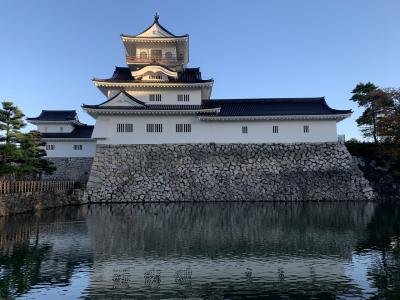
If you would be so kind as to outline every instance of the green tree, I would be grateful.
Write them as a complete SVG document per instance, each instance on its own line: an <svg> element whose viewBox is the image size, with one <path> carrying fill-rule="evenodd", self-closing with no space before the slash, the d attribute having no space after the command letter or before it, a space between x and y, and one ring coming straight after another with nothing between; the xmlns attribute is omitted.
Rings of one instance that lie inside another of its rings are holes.
<svg viewBox="0 0 400 300"><path fill-rule="evenodd" d="M22 160L22 154L21 152L17 147L16 145L9 143L2 143L4 144L0 144L0 178L6 175L11 174L19 174L19 170L17 162Z"/></svg>
<svg viewBox="0 0 400 300"><path fill-rule="evenodd" d="M26 126L24 119L24 115L20 109L11 102L2 102L2 107L0 110L0 177L7 175L19 176L30 175L41 177L43 173L51 174L55 169L54 165L49 161L43 158L46 154L44 147L45 143L41 139L40 131L31 131L27 133L23 133L19 130Z"/></svg>
<svg viewBox="0 0 400 300"><path fill-rule="evenodd" d="M362 132L365 138L372 138L376 144L379 140L379 137L383 137L384 133L381 129L380 122L385 113L385 109L391 105L391 100L385 92L370 82L365 83L360 83L353 89L352 94L351 100L357 103L361 107L365 108L363 113L356 121Z"/></svg>
<svg viewBox="0 0 400 300"><path fill-rule="evenodd" d="M385 137L385 141L393 143L400 143L400 89L388 88L383 90L390 101L390 105L386 107L384 113L383 117L381 121L381 126L383 133Z"/></svg>
<svg viewBox="0 0 400 300"><path fill-rule="evenodd" d="M0 136L0 140L6 143L10 143L16 139L20 138L21 132L20 134L20 130L27 125L24 121L24 115L20 109L11 102L7 101L4 101L0 110L0 131L2 131L6 134Z"/></svg>
<svg viewBox="0 0 400 300"><path fill-rule="evenodd" d="M42 141L40 131L30 131L29 133L23 134L20 140L20 149L22 152L22 168L21 173L38 175L40 179L43 173L50 174L54 172L56 168L51 162L43 158L46 154L46 151L44 150L45 142Z"/></svg>

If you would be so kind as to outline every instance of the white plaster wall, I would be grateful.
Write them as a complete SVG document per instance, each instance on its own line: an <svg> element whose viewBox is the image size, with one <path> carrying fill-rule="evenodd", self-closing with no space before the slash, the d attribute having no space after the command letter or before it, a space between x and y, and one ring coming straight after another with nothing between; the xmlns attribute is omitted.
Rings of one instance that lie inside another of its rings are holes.
<svg viewBox="0 0 400 300"><path fill-rule="evenodd" d="M37 130L43 133L47 132L47 133L65 132L66 133L71 132L74 128L72 125L68 124L37 124ZM61 128L63 128L62 132L61 129ZM46 130L47 127L47 131Z"/></svg>
<svg viewBox="0 0 400 300"><path fill-rule="evenodd" d="M47 154L47 157L94 157L96 150L96 141L81 141L75 140L77 141L46 141L46 145L55 145L55 150L46 150ZM83 145L82 150L74 150L73 147L75 145Z"/></svg>
<svg viewBox="0 0 400 300"><path fill-rule="evenodd" d="M129 91L126 91L131 95L141 101L147 103L155 105L171 104L192 105L200 105L202 100L201 93L201 88L197 89L193 89L187 90L188 89L160 90L155 89L153 90ZM149 102L149 94L161 94L162 98L161 102ZM176 99L178 94L189 94L190 100L189 102L180 102Z"/></svg>
<svg viewBox="0 0 400 300"><path fill-rule="evenodd" d="M285 121L223 121L213 122L199 121L196 116L115 116L111 117L99 116L96 121L96 125L92 138L104 138L98 140L98 144L148 144L171 143L208 143L212 142L219 143L283 143L306 142L337 142L336 122L332 120ZM116 123L133 123L133 133L116 133ZM146 133L146 125L151 123L163 123L163 133ZM176 124L188 124L192 124L192 133L175 133ZM272 132L272 126L279 125L279 133L276 134ZM309 125L310 133L304 133L303 131L303 125ZM242 126L248 126L248 134L242 134Z"/></svg>

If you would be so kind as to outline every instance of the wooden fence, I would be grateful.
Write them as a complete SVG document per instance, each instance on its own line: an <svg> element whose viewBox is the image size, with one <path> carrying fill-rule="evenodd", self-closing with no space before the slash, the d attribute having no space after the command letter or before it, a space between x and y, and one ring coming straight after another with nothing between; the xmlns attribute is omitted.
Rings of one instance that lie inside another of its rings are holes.
<svg viewBox="0 0 400 300"><path fill-rule="evenodd" d="M31 192L54 191L60 191L72 189L74 186L74 181L0 181L0 194L24 193Z"/></svg>

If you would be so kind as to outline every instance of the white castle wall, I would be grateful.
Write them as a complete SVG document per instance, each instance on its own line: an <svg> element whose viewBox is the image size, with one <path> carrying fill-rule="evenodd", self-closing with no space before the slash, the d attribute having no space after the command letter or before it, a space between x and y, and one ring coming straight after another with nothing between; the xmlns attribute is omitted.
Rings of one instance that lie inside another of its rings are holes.
<svg viewBox="0 0 400 300"><path fill-rule="evenodd" d="M127 91L129 94L141 101L150 104L155 105L176 104L174 105L181 104L200 105L202 98L200 89L195 90L191 89L189 90L185 89L167 90L158 90L154 89L152 90L131 91ZM149 94L162 94L162 102L149 102ZM178 94L189 94L190 102L180 102L176 99Z"/></svg>
<svg viewBox="0 0 400 300"><path fill-rule="evenodd" d="M96 150L96 141L81 141L78 140L74 141L46 141L46 145L55 145L55 150L46 150L47 154L47 157L90 157L94 157ZM74 150L74 145L82 145L82 150Z"/></svg>
<svg viewBox="0 0 400 300"><path fill-rule="evenodd" d="M62 132L67 133L71 132L74 128L71 124L37 124L37 130L41 132L42 133L57 133Z"/></svg>
<svg viewBox="0 0 400 300"><path fill-rule="evenodd" d="M114 116L110 117L104 116L99 116L96 121L96 125L93 133L92 138L98 138L98 144L160 144L183 143L289 143L312 142L337 142L336 124L335 120L315 120L291 121L201 121L195 116ZM116 130L118 123L126 123L133 124L133 132L123 133L118 133ZM163 124L163 132L159 133L147 133L147 124L158 123ZM192 133L176 133L176 124L191 124ZM309 133L303 133L303 125L309 125ZM248 134L242 134L242 126L248 126ZM279 133L273 133L273 126L279 126Z"/></svg>

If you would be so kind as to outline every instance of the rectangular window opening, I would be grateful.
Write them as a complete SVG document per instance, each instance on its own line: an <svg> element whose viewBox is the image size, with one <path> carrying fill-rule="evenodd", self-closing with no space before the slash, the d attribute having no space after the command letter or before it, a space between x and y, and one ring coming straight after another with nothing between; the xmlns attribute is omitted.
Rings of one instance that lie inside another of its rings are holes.
<svg viewBox="0 0 400 300"><path fill-rule="evenodd" d="M279 133L279 127L275 125L273 127L273 133Z"/></svg>
<svg viewBox="0 0 400 300"><path fill-rule="evenodd" d="M47 144L46 146L46 150L55 150L55 145L53 144Z"/></svg>
<svg viewBox="0 0 400 300"><path fill-rule="evenodd" d="M248 126L242 126L242 134L247 134L248 132Z"/></svg>
<svg viewBox="0 0 400 300"><path fill-rule="evenodd" d="M176 132L179 133L187 133L191 132L191 124L176 124Z"/></svg>
<svg viewBox="0 0 400 300"><path fill-rule="evenodd" d="M157 133L163 132L162 131L162 124L147 124L147 132L152 133L156 132Z"/></svg>
<svg viewBox="0 0 400 300"><path fill-rule="evenodd" d="M82 150L83 148L83 146L81 145L74 145L73 148L75 150Z"/></svg>
<svg viewBox="0 0 400 300"><path fill-rule="evenodd" d="M149 101L154 102L161 102L161 94L150 94L149 97Z"/></svg>
<svg viewBox="0 0 400 300"><path fill-rule="evenodd" d="M309 133L309 125L304 125L303 128L303 132L305 133Z"/></svg>
<svg viewBox="0 0 400 300"><path fill-rule="evenodd" d="M189 102L190 100L190 95L188 94L178 94L177 97L177 101L180 102Z"/></svg>
<svg viewBox="0 0 400 300"><path fill-rule="evenodd" d="M133 132L133 124L129 124L119 123L118 125L117 123L117 128L116 128L118 133L127 132Z"/></svg>

